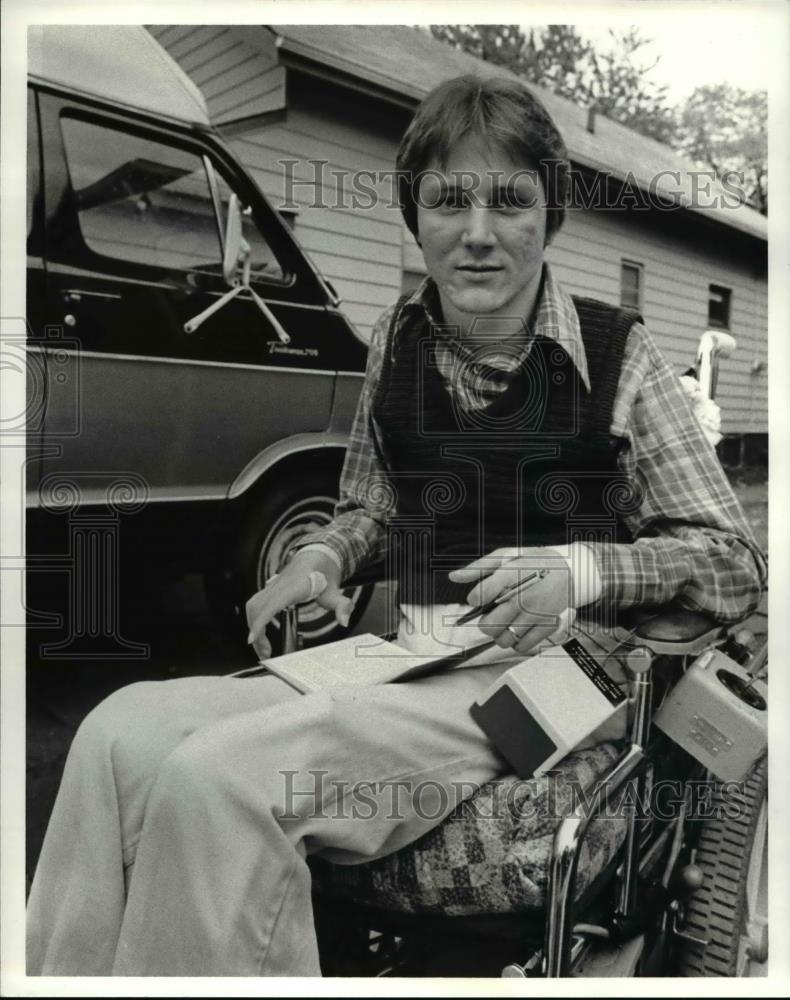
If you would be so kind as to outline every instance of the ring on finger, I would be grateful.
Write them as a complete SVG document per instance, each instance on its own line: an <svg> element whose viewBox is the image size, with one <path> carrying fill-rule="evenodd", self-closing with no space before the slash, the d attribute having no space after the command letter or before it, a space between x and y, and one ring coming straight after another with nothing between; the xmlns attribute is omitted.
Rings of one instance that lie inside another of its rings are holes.
<svg viewBox="0 0 790 1000"><path fill-rule="evenodd" d="M509 633L513 638L515 644L520 641L521 637L511 625L507 625L504 630Z"/></svg>

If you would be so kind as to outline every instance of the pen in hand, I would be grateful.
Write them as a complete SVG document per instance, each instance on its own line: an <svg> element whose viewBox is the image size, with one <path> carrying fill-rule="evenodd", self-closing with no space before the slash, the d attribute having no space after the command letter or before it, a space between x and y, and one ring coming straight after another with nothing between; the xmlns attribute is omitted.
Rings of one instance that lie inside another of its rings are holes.
<svg viewBox="0 0 790 1000"><path fill-rule="evenodd" d="M507 588L495 598L483 605L472 609L464 614L455 623L459 625L465 624L476 618L489 613L515 595L520 594L548 575L548 569L542 569L533 572L521 580Z"/></svg>

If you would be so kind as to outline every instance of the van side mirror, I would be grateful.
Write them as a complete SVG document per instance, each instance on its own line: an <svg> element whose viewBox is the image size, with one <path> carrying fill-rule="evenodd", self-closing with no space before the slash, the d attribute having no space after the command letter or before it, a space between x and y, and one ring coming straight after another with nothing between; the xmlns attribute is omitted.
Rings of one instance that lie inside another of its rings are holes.
<svg viewBox="0 0 790 1000"><path fill-rule="evenodd" d="M243 249L242 224L241 210L238 197L235 193L231 193L229 198L224 240L223 269L223 276L227 284L233 286Z"/></svg>
<svg viewBox="0 0 790 1000"><path fill-rule="evenodd" d="M239 200L235 193L230 194L225 232L225 243L222 266L224 279L231 288L199 314L184 324L184 331L188 334L194 333L208 318L221 309L230 301L241 293L246 293L255 303L274 331L281 343L289 345L291 338L271 310L250 285L251 249L242 234L242 216ZM240 278L236 275L240 266L244 267Z"/></svg>

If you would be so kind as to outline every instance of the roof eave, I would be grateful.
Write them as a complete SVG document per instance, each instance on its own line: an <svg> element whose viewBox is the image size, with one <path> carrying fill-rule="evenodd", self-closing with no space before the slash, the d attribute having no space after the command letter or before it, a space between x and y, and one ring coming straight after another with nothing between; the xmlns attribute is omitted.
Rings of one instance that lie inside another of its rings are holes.
<svg viewBox="0 0 790 1000"><path fill-rule="evenodd" d="M324 58L318 58L306 52L294 51L295 46L286 49L284 45L280 50L280 64L286 67L321 79L330 81L354 91L383 101L402 110L413 111L424 95L415 88L403 88L399 90L384 82L388 78L382 77L377 80L362 74L344 60L337 60L338 65L332 65Z"/></svg>
<svg viewBox="0 0 790 1000"><path fill-rule="evenodd" d="M333 56L318 48L277 33L276 26L268 26L274 33L282 64L295 70L329 81L388 103L403 110L413 111L424 95L418 89L369 70L341 57ZM763 228L754 220L733 220L726 222L720 219L712 219L705 209L682 204L677 210L687 212L728 229L734 229L745 235L767 243L767 221ZM628 179L625 174L621 174L592 157L582 157L570 150L570 159L572 163L581 167L607 173L613 178L620 181ZM643 191L650 193L649 187L637 180L636 185Z"/></svg>

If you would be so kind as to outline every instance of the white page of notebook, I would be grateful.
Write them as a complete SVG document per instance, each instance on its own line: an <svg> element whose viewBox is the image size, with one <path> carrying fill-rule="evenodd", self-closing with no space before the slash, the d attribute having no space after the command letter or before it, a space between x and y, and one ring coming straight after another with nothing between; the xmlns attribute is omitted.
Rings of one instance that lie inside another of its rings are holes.
<svg viewBox="0 0 790 1000"><path fill-rule="evenodd" d="M371 633L366 633L314 648L293 652L264 662L270 671L303 691L313 691L332 686L387 683L413 672L419 674L423 668L427 670L443 657L414 654Z"/></svg>

